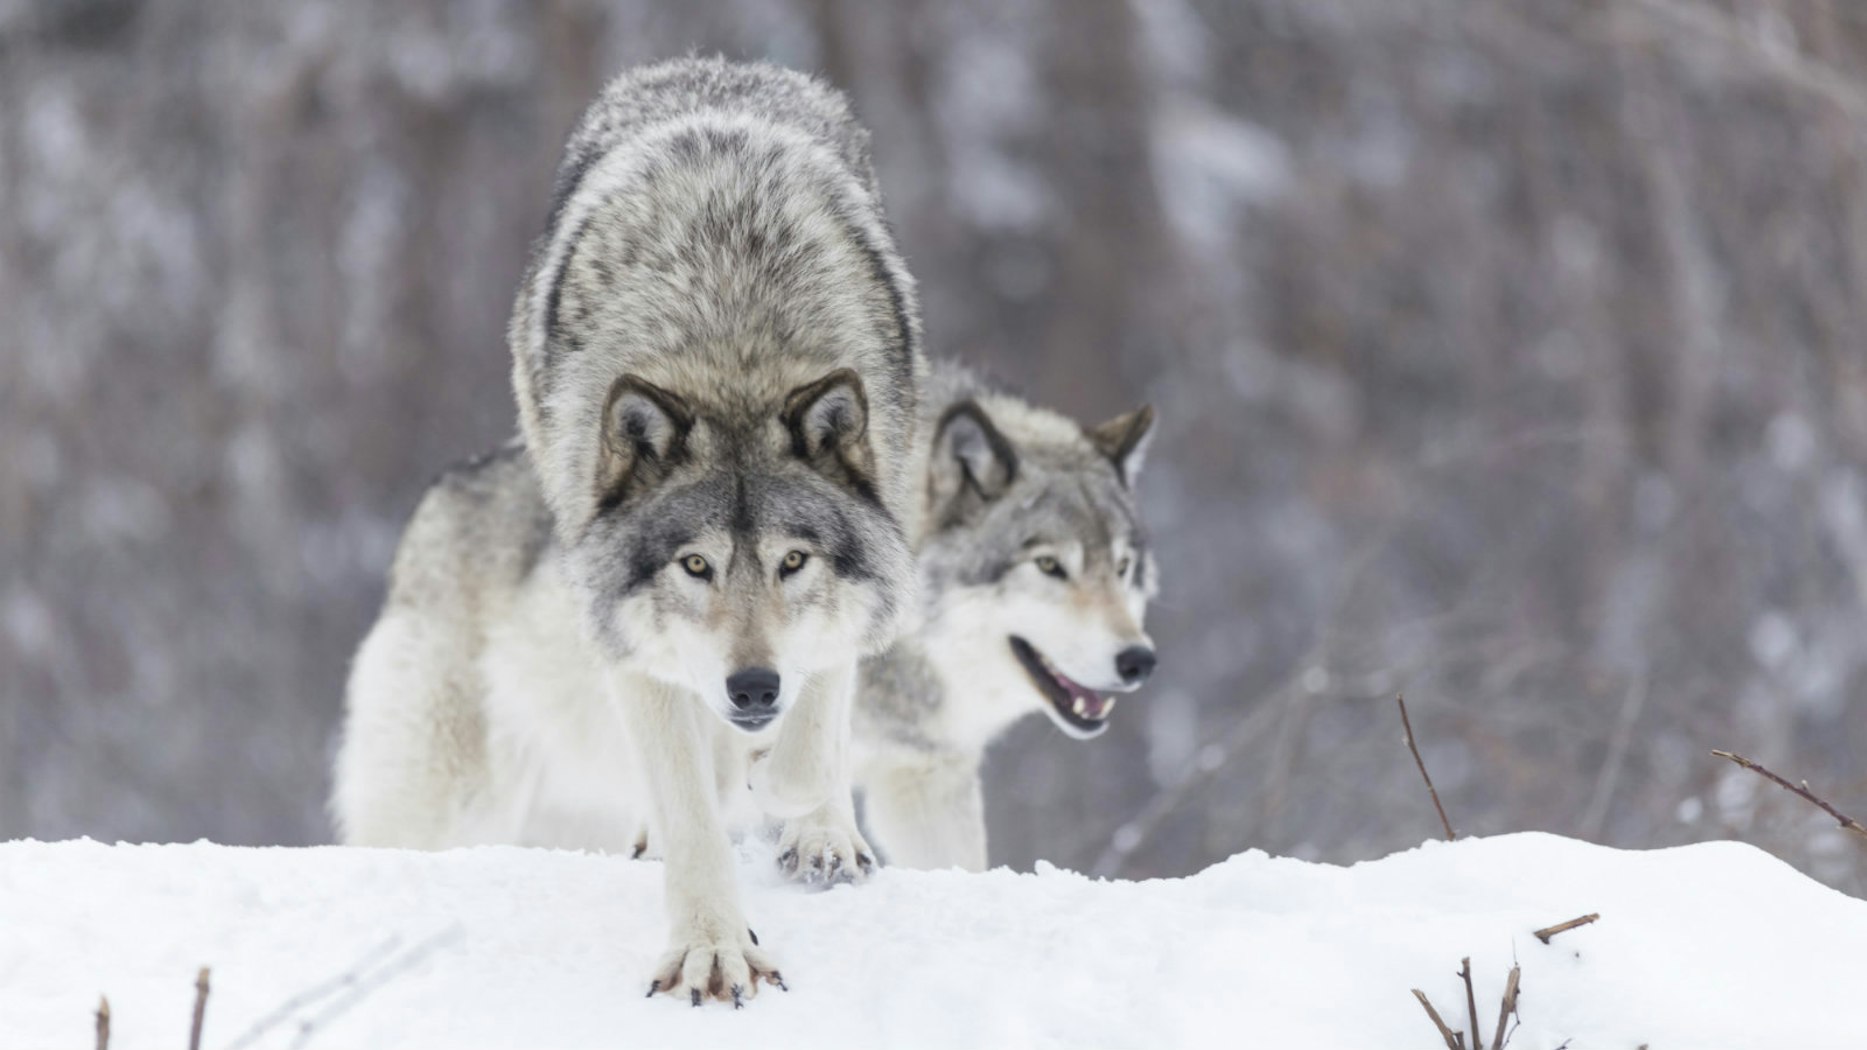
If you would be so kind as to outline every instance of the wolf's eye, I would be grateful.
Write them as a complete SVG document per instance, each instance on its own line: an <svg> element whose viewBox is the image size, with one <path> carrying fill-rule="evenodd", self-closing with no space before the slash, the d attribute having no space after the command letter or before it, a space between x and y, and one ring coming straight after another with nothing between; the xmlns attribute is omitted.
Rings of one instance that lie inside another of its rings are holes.
<svg viewBox="0 0 1867 1050"><path fill-rule="evenodd" d="M1035 559L1036 566L1044 573L1059 579L1067 579L1068 575L1056 557L1048 555L1042 555Z"/></svg>
<svg viewBox="0 0 1867 1050"><path fill-rule="evenodd" d="M798 571L808 559L808 555L801 551L792 550L782 558L780 570L780 577L787 577Z"/></svg>
<svg viewBox="0 0 1867 1050"><path fill-rule="evenodd" d="M1125 556L1119 560L1117 567L1117 574L1119 579L1126 579L1132 566L1131 558Z"/></svg>
<svg viewBox="0 0 1867 1050"><path fill-rule="evenodd" d="M709 578L712 574L712 570L706 558L697 554L687 556L681 560L682 567L693 577L704 579Z"/></svg>

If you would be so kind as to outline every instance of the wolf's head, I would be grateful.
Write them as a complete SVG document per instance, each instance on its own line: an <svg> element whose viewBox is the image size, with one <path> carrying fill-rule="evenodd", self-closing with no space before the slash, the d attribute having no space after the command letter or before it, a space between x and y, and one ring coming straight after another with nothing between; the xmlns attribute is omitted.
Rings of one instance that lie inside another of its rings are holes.
<svg viewBox="0 0 1867 1050"><path fill-rule="evenodd" d="M568 575L583 591L593 632L610 656L697 694L719 715L748 732L764 728L785 710L811 674L888 646L901 603L907 599L894 584L912 572L901 529L876 496L863 383L854 371L841 368L795 388L776 406L706 406L632 374L614 381L603 417L595 515L566 548Z"/></svg>
<svg viewBox="0 0 1867 1050"><path fill-rule="evenodd" d="M1155 668L1155 649L1142 627L1146 604L1155 591L1155 567L1135 504L1133 485L1145 452L1154 414L1147 406L1087 431L1063 417L1006 397L982 394L949 404L937 421L928 473L927 516L919 563L929 610L926 638L933 657L983 695L968 700L995 705L987 721L1007 720L1032 707L1043 709L1064 732L1081 739L1101 734L1116 703L1112 693L1136 689Z"/></svg>

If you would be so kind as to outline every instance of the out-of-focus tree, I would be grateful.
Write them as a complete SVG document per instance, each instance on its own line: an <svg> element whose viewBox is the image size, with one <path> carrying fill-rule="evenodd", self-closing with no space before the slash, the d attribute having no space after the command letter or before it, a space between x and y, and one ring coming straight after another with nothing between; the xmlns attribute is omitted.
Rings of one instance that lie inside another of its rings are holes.
<svg viewBox="0 0 1867 1050"><path fill-rule="evenodd" d="M741 0L720 4L400 0L396 3L0 1L0 805L0 835L322 841L325 770L349 655L374 611L400 523L432 472L511 433L502 324L569 122L611 72L696 48L821 70L850 91L874 133L883 186L926 300L929 340L1090 421L1152 399L1163 422L1143 488L1166 579L1152 622L1164 666L1104 739L1077 745L1032 722L994 753L987 796L998 861L1179 874L1247 846L1342 861L1414 843L1435 828L1391 709L1402 688L1453 820L1469 833L1539 828L1636 846L1740 834L1857 893L1867 865L1817 814L1704 754L1728 745L1867 809L1867 11L1845 0L1558 0L1530 5L1442 0Z"/></svg>

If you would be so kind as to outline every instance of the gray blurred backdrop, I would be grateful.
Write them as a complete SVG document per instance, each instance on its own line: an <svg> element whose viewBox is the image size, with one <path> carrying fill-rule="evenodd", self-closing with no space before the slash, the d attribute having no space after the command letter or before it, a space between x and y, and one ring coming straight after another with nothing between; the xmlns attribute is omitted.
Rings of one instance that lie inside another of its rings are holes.
<svg viewBox="0 0 1867 1050"><path fill-rule="evenodd" d="M598 85L623 66L695 50L761 57L828 74L873 128L883 187L925 301L930 347L989 366L1040 400L1093 422L1150 399L1162 420L1143 488L1166 584L1153 618L1163 669L1101 740L1076 744L1034 718L995 751L987 784L994 860L1138 875L1187 873L1245 847L1335 861L1371 857L1437 833L1391 699L1401 689L1455 824L1473 834L1538 828L1632 847L1741 836L1854 893L1867 881L1863 853L1811 807L1707 756L1711 746L1742 750L1867 815L1867 8L1853 0L745 0L733 2L0 0L0 835L321 843L328 760L350 654L377 608L393 543L427 478L514 432L502 328L528 240L541 226L561 137Z"/></svg>

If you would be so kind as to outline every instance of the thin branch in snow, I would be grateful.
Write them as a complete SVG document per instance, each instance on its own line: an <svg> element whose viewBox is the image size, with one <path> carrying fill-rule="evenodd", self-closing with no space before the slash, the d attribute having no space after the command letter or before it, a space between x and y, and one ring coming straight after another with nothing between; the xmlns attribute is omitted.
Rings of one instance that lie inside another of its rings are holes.
<svg viewBox="0 0 1867 1050"><path fill-rule="evenodd" d="M1472 1045L1472 1050L1479 1050L1478 1044L1480 1028L1472 983L1470 958L1466 957L1461 960L1460 975L1464 985L1466 995Z"/></svg>
<svg viewBox="0 0 1867 1050"><path fill-rule="evenodd" d="M1710 754L1729 760L1745 769L1763 776L1820 808L1837 821L1841 827L1867 839L1867 827L1842 813L1825 800L1812 792L1805 780L1798 786L1766 768L1740 755L1728 751L1714 750Z"/></svg>
<svg viewBox="0 0 1867 1050"><path fill-rule="evenodd" d="M189 1050L200 1050L205 1014L210 987L210 968L202 967L198 972L196 983L196 991L189 1044Z"/></svg>
<svg viewBox="0 0 1867 1050"><path fill-rule="evenodd" d="M1521 968L1513 962L1501 1000L1497 1026L1489 1050L1505 1050L1517 1029L1508 1023L1517 1013ZM1468 1050L1468 1034L1451 1029L1423 990L1411 989L1412 993L1425 1010L1448 1050ZM1461 959L1459 976L1464 986L1470 1027L1469 1050L1484 1050L1473 985L1470 956Z"/></svg>
<svg viewBox="0 0 1867 1050"><path fill-rule="evenodd" d="M1408 716L1403 695L1397 695L1396 700L1399 708L1405 734L1405 739L1428 790L1445 832L1445 836L1448 841L1456 840L1456 836L1450 823L1418 750Z"/></svg>
<svg viewBox="0 0 1867 1050"><path fill-rule="evenodd" d="M1599 913L1591 913L1532 932L1541 942L1547 945L1554 936L1568 930L1593 923L1599 919Z"/></svg>
<svg viewBox="0 0 1867 1050"><path fill-rule="evenodd" d="M1449 1028L1424 992L1419 989L1412 989L1412 994L1416 997L1439 1032L1448 1050L1465 1050L1463 1037Z"/></svg>
<svg viewBox="0 0 1867 1050"><path fill-rule="evenodd" d="M108 1050L110 1038L110 1007L106 996L100 996L99 1004L95 1014L96 1038L96 1050Z"/></svg>
<svg viewBox="0 0 1867 1050"><path fill-rule="evenodd" d="M1514 964L1508 976L1506 988L1502 998L1497 1026L1491 1046L1491 1050L1504 1050L1507 1040L1506 1023L1516 1012L1520 973L1520 966Z"/></svg>

